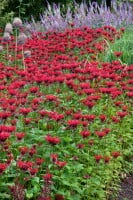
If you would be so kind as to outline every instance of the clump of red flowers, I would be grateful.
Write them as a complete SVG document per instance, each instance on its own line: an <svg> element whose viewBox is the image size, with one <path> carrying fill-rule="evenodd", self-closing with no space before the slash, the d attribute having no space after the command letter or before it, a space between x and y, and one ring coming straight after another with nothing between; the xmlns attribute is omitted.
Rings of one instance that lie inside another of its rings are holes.
<svg viewBox="0 0 133 200"><path fill-rule="evenodd" d="M53 145L59 144L61 141L59 140L61 139L56 136L47 135L45 138L46 141Z"/></svg>

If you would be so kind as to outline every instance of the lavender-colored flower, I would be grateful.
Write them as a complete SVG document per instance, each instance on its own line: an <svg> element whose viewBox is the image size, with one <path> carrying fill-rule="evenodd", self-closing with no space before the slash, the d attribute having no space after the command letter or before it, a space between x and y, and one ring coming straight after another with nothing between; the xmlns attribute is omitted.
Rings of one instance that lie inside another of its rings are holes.
<svg viewBox="0 0 133 200"><path fill-rule="evenodd" d="M118 4L115 0L113 1L112 2L112 10L109 9L106 5L105 0L104 0L102 4L99 6L96 2L90 3L89 2L89 7L85 1L84 1L80 4L74 3L74 8L73 13L70 8L69 6L68 9L65 15L62 14L60 10L61 10L60 5L53 4L53 6L49 5L48 3L48 8L45 12L44 14L40 15L42 26L43 24L43 30L48 31L62 31L70 27L70 25L71 21L74 25L73 28L79 28L83 26L96 27L98 27L106 25L117 27L127 26L133 24L133 9L132 5L127 2L125 3L122 2ZM37 27L39 32L39 26L35 26L35 21L34 24L35 30ZM42 27L40 24L40 29L41 31Z"/></svg>

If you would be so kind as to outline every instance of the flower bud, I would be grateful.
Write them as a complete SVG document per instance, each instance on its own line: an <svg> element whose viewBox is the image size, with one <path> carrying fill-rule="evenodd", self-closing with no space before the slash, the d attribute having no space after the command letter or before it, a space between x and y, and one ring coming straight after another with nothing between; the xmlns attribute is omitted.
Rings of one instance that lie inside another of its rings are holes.
<svg viewBox="0 0 133 200"><path fill-rule="evenodd" d="M22 27L22 20L20 18L16 17L15 17L13 21L13 26L18 28Z"/></svg>
<svg viewBox="0 0 133 200"><path fill-rule="evenodd" d="M11 40L11 38L10 33L6 32L4 32L3 39L2 37L3 42L7 42Z"/></svg>
<svg viewBox="0 0 133 200"><path fill-rule="evenodd" d="M19 45L24 45L26 41L27 37L24 33L20 33L17 39L18 46Z"/></svg>
<svg viewBox="0 0 133 200"><path fill-rule="evenodd" d="M5 32L7 32L11 34L12 34L13 28L11 23L7 23L5 27Z"/></svg>

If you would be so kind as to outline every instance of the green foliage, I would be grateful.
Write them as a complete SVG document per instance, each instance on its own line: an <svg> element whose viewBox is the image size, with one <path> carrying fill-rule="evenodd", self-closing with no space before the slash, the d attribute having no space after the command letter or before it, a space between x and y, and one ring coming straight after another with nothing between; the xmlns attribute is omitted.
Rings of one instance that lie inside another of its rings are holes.
<svg viewBox="0 0 133 200"><path fill-rule="evenodd" d="M109 44L108 42L108 47L109 47L103 54L99 55L99 58L100 60L104 60L106 62L111 62L111 61L116 59L115 54L114 56L114 52L122 52L122 56L120 58L121 62L125 64L132 64L133 62L133 52L132 48L133 44L133 27L131 26L127 28L124 34L120 40L116 40L114 44Z"/></svg>
<svg viewBox="0 0 133 200"><path fill-rule="evenodd" d="M3 27L5 23L9 22L13 17L14 13L14 12L10 10L7 12L7 8L9 4L9 0L2 0L0 3L0 27Z"/></svg>

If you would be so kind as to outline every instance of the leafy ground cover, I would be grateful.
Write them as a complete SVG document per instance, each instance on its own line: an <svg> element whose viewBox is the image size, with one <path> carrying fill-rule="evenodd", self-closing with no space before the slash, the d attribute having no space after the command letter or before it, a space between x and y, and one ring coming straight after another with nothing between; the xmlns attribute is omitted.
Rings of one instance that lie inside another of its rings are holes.
<svg viewBox="0 0 133 200"><path fill-rule="evenodd" d="M105 62L99 59L99 54L104 53L110 43L114 42L122 37L124 29L117 30L110 26L105 26L101 28L94 29L86 27L71 29L61 32L34 33L31 38L19 37L12 36L0 38L1 43L0 62L0 146L1 150L0 159L0 199L30 199L47 200L52 199L61 200L65 199L72 200L95 200L93 199L106 200L109 198L111 191L115 189L115 184L124 166L128 165L128 170L131 170L132 166L130 162L132 155L132 135L133 129L132 125L133 85L133 67L132 63L126 64L121 62L122 52L114 52L115 60Z"/></svg>

